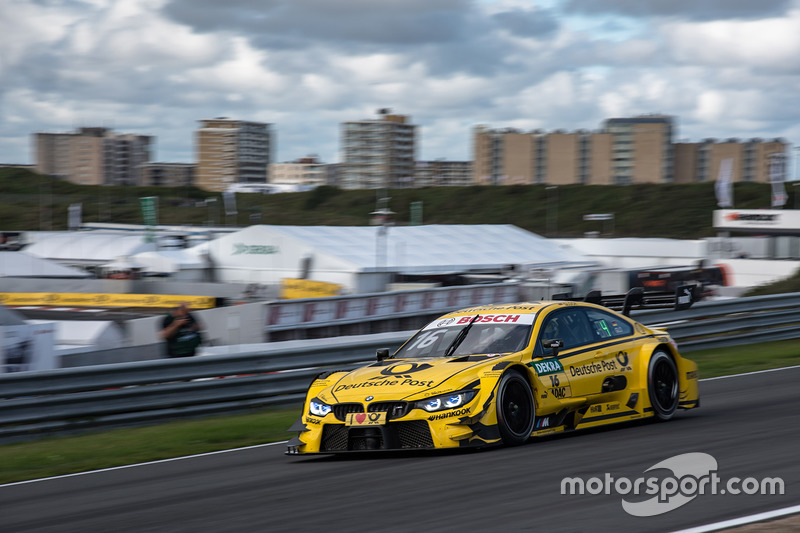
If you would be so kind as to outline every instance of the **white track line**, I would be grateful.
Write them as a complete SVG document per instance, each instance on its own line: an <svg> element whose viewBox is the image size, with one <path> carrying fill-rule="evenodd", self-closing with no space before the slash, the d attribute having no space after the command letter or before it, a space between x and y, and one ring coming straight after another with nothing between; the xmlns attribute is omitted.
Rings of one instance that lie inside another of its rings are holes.
<svg viewBox="0 0 800 533"><path fill-rule="evenodd" d="M678 531L673 533L704 533L763 521L794 514L800 513L800 505L755 514L734 519L714 523Z"/></svg>
<svg viewBox="0 0 800 533"><path fill-rule="evenodd" d="M795 369L800 368L800 365L793 365L795 366L784 367L748 372L739 374L719 376L715 377L707 378L700 379L699 381L710 381L722 379L732 378L751 375L780 371Z"/></svg>
<svg viewBox="0 0 800 533"><path fill-rule="evenodd" d="M0 488L58 479L111 471L150 465L213 455L282 444L286 444L289 441L280 441L239 448L229 449L186 456L177 457L147 462L124 465L102 469L34 479L4 484L0 484ZM795 366L764 370L750 372L739 374L700 379L699 381L707 381L744 376L790 369L800 368L800 364Z"/></svg>
<svg viewBox="0 0 800 533"><path fill-rule="evenodd" d="M141 463L138 463L82 472L61 475L9 483L0 485L1 488L27 484L36 482L53 480L118 470L170 462L181 460L215 455L277 445L281 444L285 444L289 441L279 441L248 446L244 447L214 451L186 456L175 457Z"/></svg>

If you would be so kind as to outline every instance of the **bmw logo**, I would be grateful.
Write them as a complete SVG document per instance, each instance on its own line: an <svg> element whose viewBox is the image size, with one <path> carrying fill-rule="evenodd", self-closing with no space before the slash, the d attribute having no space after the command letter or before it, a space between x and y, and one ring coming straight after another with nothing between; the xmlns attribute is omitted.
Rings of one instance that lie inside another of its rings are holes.
<svg viewBox="0 0 800 533"><path fill-rule="evenodd" d="M370 401L374 399L374 396L369 396L365 398L365 401Z"/></svg>

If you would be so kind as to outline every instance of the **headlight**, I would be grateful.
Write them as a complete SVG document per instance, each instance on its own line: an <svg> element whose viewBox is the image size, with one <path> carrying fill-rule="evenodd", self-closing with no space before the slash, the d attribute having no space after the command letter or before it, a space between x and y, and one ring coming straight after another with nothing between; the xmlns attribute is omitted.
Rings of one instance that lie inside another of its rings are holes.
<svg viewBox="0 0 800 533"><path fill-rule="evenodd" d="M423 409L429 412L433 412L441 410L457 408L467 404L473 399L477 392L476 390L468 390L443 395L415 402L415 407Z"/></svg>
<svg viewBox="0 0 800 533"><path fill-rule="evenodd" d="M331 406L322 402L319 399L315 398L310 401L310 414L321 417L325 416L331 412L332 408Z"/></svg>

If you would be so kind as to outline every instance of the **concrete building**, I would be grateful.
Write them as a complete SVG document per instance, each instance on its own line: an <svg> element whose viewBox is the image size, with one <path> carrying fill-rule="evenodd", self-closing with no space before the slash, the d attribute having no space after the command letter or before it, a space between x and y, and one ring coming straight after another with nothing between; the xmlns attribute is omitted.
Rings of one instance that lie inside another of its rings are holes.
<svg viewBox="0 0 800 533"><path fill-rule="evenodd" d="M270 164L269 182L276 184L285 184L309 186L316 186L325 185L328 181L328 170L326 165L318 160L316 156L309 156L290 162Z"/></svg>
<svg viewBox="0 0 800 533"><path fill-rule="evenodd" d="M774 153L786 154L787 144L781 139L768 140L752 139L744 142L731 138L721 143L711 138L698 143L673 143L674 117L659 115L648 115L631 118L613 118L605 121L601 130L594 132L581 131L569 132L558 130L548 133L538 130L527 132L514 129L490 129L485 126L476 126L473 135L473 182L481 185L546 184L625 185L639 183L684 183L716 180L722 160L733 159L733 181L769 182L769 158Z"/></svg>
<svg viewBox="0 0 800 533"><path fill-rule="evenodd" d="M506 185L523 184L607 184L612 182L612 159L611 155L612 135L608 133L580 131L570 133L559 130L547 134L539 130L524 132L514 129L493 130L483 126L477 126L474 131L473 140L474 163L473 168L473 182L480 185L502 184Z"/></svg>
<svg viewBox="0 0 800 533"><path fill-rule="evenodd" d="M178 163L152 162L141 165L139 176L138 185L143 186L156 186L175 187L191 185L194 183L195 171L195 164Z"/></svg>
<svg viewBox="0 0 800 533"><path fill-rule="evenodd" d="M636 183L669 183L673 181L673 173L674 159L672 147L673 143L673 117L658 115L649 115L629 118L611 118L604 121L604 131L612 135L612 164L613 184L626 185Z"/></svg>
<svg viewBox="0 0 800 533"><path fill-rule="evenodd" d="M432 161L417 161L414 174L414 187L445 186L467 186L472 184L472 163L469 161L457 161L436 160Z"/></svg>
<svg viewBox="0 0 800 533"><path fill-rule="evenodd" d="M759 138L753 138L745 141L735 138L731 138L721 141L711 138L698 143L680 143L675 145L676 175L676 182L699 182L716 181L722 161L726 159L733 159L731 181L769 183L769 159L772 154L786 154L788 146L783 139L763 140Z"/></svg>
<svg viewBox="0 0 800 533"><path fill-rule="evenodd" d="M380 118L342 123L342 166L338 184L345 189L381 188L386 187L408 187L412 185L415 165L415 125L411 124L408 116L391 114L389 109L379 109Z"/></svg>
<svg viewBox="0 0 800 533"><path fill-rule="evenodd" d="M204 189L214 191L223 191L235 183L267 183L268 173L274 147L271 124L236 120L222 117L222 118L200 120L200 127L196 132L196 158L197 162L195 184Z"/></svg>
<svg viewBox="0 0 800 533"><path fill-rule="evenodd" d="M134 185L138 182L140 165L149 162L152 137L132 134L118 134L105 127L83 127L72 133L35 133L34 138L34 148L36 161L35 170L40 173L64 179L74 183L86 185Z"/></svg>

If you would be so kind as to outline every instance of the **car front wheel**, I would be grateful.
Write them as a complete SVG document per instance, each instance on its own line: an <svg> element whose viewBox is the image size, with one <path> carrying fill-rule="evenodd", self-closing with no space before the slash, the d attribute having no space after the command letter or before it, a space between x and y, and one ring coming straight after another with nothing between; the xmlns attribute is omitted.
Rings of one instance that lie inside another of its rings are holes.
<svg viewBox="0 0 800 533"><path fill-rule="evenodd" d="M497 411L498 427L503 443L507 445L519 445L525 443L533 430L535 414L534 400L530 386L526 379L519 373L515 371L510 371L502 376L497 388Z"/></svg>

